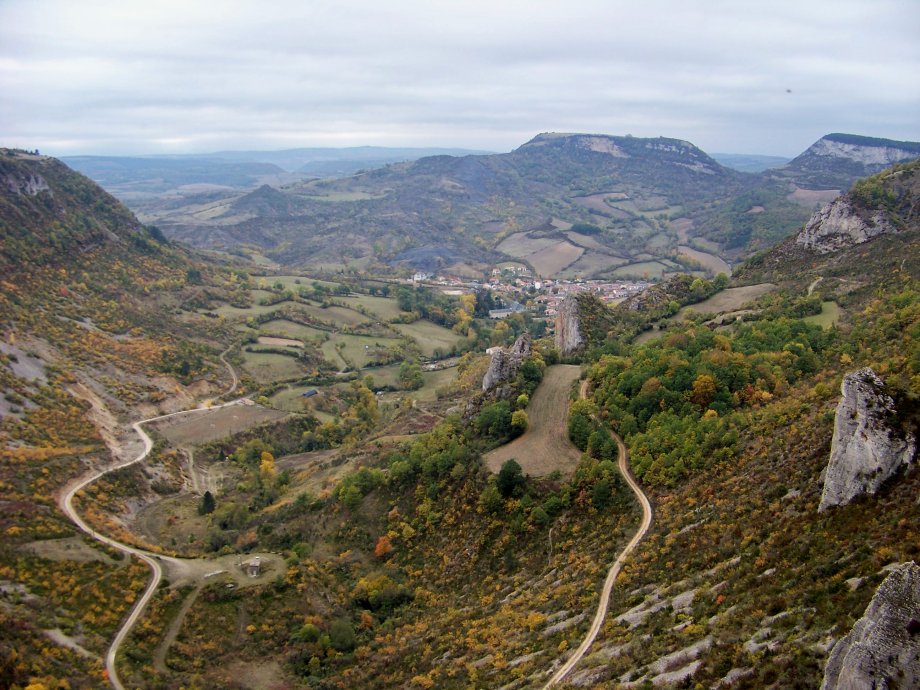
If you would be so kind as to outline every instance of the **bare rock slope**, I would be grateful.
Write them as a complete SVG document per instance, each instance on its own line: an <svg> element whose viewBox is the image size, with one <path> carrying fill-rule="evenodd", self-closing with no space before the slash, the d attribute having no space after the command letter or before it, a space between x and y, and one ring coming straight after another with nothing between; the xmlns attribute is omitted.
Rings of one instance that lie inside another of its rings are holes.
<svg viewBox="0 0 920 690"><path fill-rule="evenodd" d="M850 632L835 645L829 657L821 690L889 690L920 687L920 567L914 561L895 566L879 587L863 616L855 624Z"/></svg>
<svg viewBox="0 0 920 690"><path fill-rule="evenodd" d="M796 238L796 243L821 254L826 254L850 246L866 242L880 235L896 233L897 229L890 221L884 210L878 210L868 214L860 214L854 207L851 199L847 196L843 196L828 204L815 213Z"/></svg>
<svg viewBox="0 0 920 690"><path fill-rule="evenodd" d="M837 408L829 463L827 467L819 511L823 511L832 506L847 504L859 495L874 493L903 466L913 461L916 442L912 433L904 433L897 425L897 413L893 399L884 391L884 383L870 367L845 375L841 387L842 396Z"/></svg>

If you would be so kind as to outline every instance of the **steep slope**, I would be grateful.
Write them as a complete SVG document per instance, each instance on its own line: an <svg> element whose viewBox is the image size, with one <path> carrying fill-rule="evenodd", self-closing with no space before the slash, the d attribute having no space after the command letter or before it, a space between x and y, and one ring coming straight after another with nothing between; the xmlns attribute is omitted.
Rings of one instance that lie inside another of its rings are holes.
<svg viewBox="0 0 920 690"><path fill-rule="evenodd" d="M56 496L75 476L135 452L134 440L121 423L143 410L176 409L203 395L223 389L224 366L215 357L224 329L177 317L181 304L195 294L206 277L222 283L224 272L204 266L185 250L170 246L156 230L143 227L122 205L90 181L52 158L4 149L0 154L0 487L4 509L0 524L0 570L4 591L18 593L0 609L0 662L5 686L24 687L33 682L48 687L96 688L104 683L100 660L120 619L147 578L143 565L116 562L106 550L80 539L54 503ZM136 477L141 501L154 482L179 474L175 461L158 456L149 477Z"/></svg>
<svg viewBox="0 0 920 690"><path fill-rule="evenodd" d="M6 272L28 270L84 252L99 248L110 242L143 242L151 239L149 234L124 206L84 177L75 174L54 158L0 148L0 268Z"/></svg>

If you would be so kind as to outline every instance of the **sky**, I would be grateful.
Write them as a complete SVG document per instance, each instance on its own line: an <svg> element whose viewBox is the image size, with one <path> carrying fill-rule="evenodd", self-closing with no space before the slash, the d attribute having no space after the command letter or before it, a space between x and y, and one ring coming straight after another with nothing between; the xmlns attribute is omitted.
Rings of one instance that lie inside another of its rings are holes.
<svg viewBox="0 0 920 690"><path fill-rule="evenodd" d="M38 149L51 155L189 153L236 149L260 150L321 146L436 146L509 151L541 132L583 132L686 139L710 152L756 153L792 157L831 131L920 142L920 0L438 0L219 0L0 0L0 146Z"/></svg>

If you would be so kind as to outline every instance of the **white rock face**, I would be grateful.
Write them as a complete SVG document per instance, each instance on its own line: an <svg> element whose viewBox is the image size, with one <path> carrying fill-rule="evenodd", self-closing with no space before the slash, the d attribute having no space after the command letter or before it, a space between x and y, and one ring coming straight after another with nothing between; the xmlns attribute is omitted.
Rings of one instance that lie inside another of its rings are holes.
<svg viewBox="0 0 920 690"><path fill-rule="evenodd" d="M862 144L849 144L823 138L809 148L808 152L817 155L848 159L867 165L878 165L887 167L899 162L916 158L917 154L903 149L881 146L869 146Z"/></svg>
<svg viewBox="0 0 920 690"><path fill-rule="evenodd" d="M913 434L904 434L894 425L897 415L893 399L884 392L884 384L870 367L845 375L841 387L842 398L837 406L830 458L826 473L819 511L823 511L832 506L847 504L859 495L875 493L883 483L902 467L913 462L916 443Z"/></svg>
<svg viewBox="0 0 920 690"><path fill-rule="evenodd" d="M920 566L912 562L896 566L881 584L862 617L856 622L851 631L834 646L828 659L821 690L889 690L920 687Z"/></svg>
<svg viewBox="0 0 920 690"><path fill-rule="evenodd" d="M486 392L498 386L515 378L518 370L523 360L532 354L532 340L529 333L525 333L518 337L510 351L500 348L492 354L489 367L483 379L482 390Z"/></svg>
<svg viewBox="0 0 920 690"><path fill-rule="evenodd" d="M578 310L578 304L576 295L570 294L560 303L556 318L555 331L555 344L563 356L569 355L576 351L584 342L584 338L581 332Z"/></svg>
<svg viewBox="0 0 920 690"><path fill-rule="evenodd" d="M50 188L44 178L39 175L31 172L28 176L22 176L14 174L8 174L2 178L3 185L8 188L10 192L19 195L34 196L43 191L50 191Z"/></svg>
<svg viewBox="0 0 920 690"><path fill-rule="evenodd" d="M842 195L816 212L796 238L796 243L816 252L824 254L868 241L880 235L897 233L897 229L888 219L887 215L882 211L873 212L867 219L857 214L848 197Z"/></svg>

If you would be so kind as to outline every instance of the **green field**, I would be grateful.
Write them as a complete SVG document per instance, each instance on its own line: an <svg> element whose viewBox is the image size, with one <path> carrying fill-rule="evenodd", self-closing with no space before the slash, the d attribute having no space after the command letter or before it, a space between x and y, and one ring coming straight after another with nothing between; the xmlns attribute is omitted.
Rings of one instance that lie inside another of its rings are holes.
<svg viewBox="0 0 920 690"><path fill-rule="evenodd" d="M821 313L816 315L810 316L803 318L804 322L818 325L824 328L829 328L839 322L841 314L841 310L838 304L834 301L823 301Z"/></svg>
<svg viewBox="0 0 920 690"><path fill-rule="evenodd" d="M371 322L371 319L351 309L337 306L330 306L326 308L310 303L298 303L296 308L300 311L326 323L333 323L341 325L354 326L365 323Z"/></svg>
<svg viewBox="0 0 920 690"><path fill-rule="evenodd" d="M329 332L283 319L276 319L261 324L259 329L261 333L268 335L276 335L293 338L305 341L324 341Z"/></svg>
<svg viewBox="0 0 920 690"><path fill-rule="evenodd" d="M304 375L306 371L299 361L293 357L273 353L259 352L249 352L243 351L244 369L260 383L271 383L275 381L296 378Z"/></svg>
<svg viewBox="0 0 920 690"><path fill-rule="evenodd" d="M656 261L647 261L645 262L635 263L622 266L612 271L610 275L618 277L646 278L656 278L660 279L663 273L667 270L664 265Z"/></svg>
<svg viewBox="0 0 920 690"><path fill-rule="evenodd" d="M323 387L310 385L283 387L269 398L270 403L273 408L289 412L308 412L316 416L320 421L324 422L333 420L333 415L315 408L320 396L333 387L329 386ZM319 396L304 398L303 393L314 388L319 391Z"/></svg>
<svg viewBox="0 0 920 690"><path fill-rule="evenodd" d="M374 381L374 386L388 386L399 387L398 378L400 365L397 364L371 368L361 372L362 378L368 376L372 376Z"/></svg>
<svg viewBox="0 0 920 690"><path fill-rule="evenodd" d="M461 336L448 329L426 320L420 320L410 324L394 324L392 328L416 341L423 354L430 357L435 355L435 350L440 350L445 354L453 347L463 340Z"/></svg>
<svg viewBox="0 0 920 690"><path fill-rule="evenodd" d="M339 297L334 298L338 301L342 301L350 305L358 305L362 306L369 312L377 316L380 320L387 321L397 317L404 312L401 311L396 300L388 298L366 295L359 295L361 296Z"/></svg>
<svg viewBox="0 0 920 690"><path fill-rule="evenodd" d="M390 339L373 336L365 336L351 335L338 333L333 335L323 343L321 348L325 359L335 366L343 368L347 365L359 367L363 367L373 360L373 350L379 348L389 348L397 343L397 339ZM339 355L337 345L343 344L342 352L347 363Z"/></svg>
<svg viewBox="0 0 920 690"><path fill-rule="evenodd" d="M412 396L423 401L432 401L437 399L437 390L446 386L454 381L457 375L457 367L422 373L424 383L423 387L418 390L411 393Z"/></svg>

